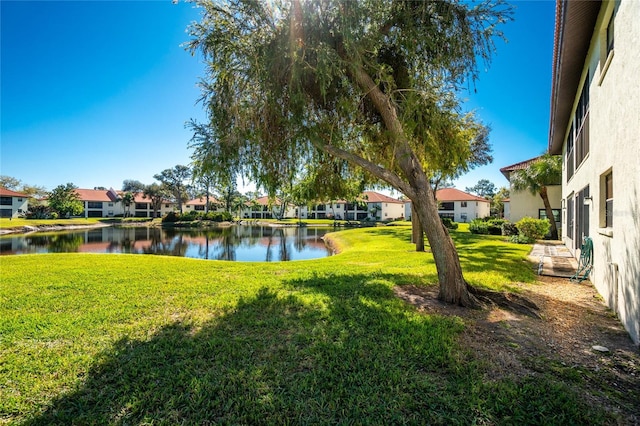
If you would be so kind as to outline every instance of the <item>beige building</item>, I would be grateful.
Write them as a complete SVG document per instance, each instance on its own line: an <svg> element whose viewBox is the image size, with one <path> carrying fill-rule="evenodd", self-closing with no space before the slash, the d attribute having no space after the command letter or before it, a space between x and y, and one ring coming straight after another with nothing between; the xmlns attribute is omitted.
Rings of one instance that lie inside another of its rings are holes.
<svg viewBox="0 0 640 426"><path fill-rule="evenodd" d="M531 217L537 219L543 219L547 218L545 207L542 199L539 194L533 194L528 191L515 191L510 183L510 197L508 203L505 203L504 218L514 223L525 217ZM557 227L560 233L561 225L562 185L552 185L547 187L547 195L554 214ZM537 157L524 161L499 169L509 182L511 173L517 170L521 170L526 168L540 157Z"/></svg>
<svg viewBox="0 0 640 426"><path fill-rule="evenodd" d="M577 258L585 236L593 240L594 263L591 280L608 305L619 317L634 341L640 344L640 0L604 1L574 1L558 0L552 83L549 152L563 155L562 205L563 241Z"/></svg>

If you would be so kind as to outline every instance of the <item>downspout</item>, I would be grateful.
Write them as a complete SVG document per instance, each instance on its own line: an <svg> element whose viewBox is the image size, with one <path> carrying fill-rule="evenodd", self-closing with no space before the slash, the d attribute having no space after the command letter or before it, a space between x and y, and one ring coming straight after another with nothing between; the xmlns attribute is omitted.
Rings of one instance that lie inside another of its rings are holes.
<svg viewBox="0 0 640 426"><path fill-rule="evenodd" d="M613 299L612 308L617 316L619 313L618 308L619 306L618 301L618 297L620 293L619 290L619 266L617 263L609 262L608 263L613 279Z"/></svg>

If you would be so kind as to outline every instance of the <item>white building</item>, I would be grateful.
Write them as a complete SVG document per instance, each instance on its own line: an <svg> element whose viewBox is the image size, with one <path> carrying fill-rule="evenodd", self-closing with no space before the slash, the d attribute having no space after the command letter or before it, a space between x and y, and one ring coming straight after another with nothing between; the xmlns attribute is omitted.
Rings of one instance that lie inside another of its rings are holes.
<svg viewBox="0 0 640 426"><path fill-rule="evenodd" d="M436 198L439 204L438 216L449 218L456 222L460 222L465 223L477 218L482 218L490 216L490 201L482 197L467 193L463 191L453 188L444 188L436 191ZM405 202L405 217L411 219L411 201Z"/></svg>
<svg viewBox="0 0 640 426"><path fill-rule="evenodd" d="M404 202L374 191L364 191L356 201L335 200L328 203L321 203L309 208L305 206L297 206L289 205L284 213L280 213L280 200L276 201L270 205L268 197L261 197L248 204L241 214L241 218L248 219L270 219L280 216L284 218L317 219L357 220L384 221L404 218Z"/></svg>
<svg viewBox="0 0 640 426"><path fill-rule="evenodd" d="M635 342L640 343L640 45L640 0L604 1L558 1L552 82L549 140L549 153L563 155L562 205L563 239L566 246L578 257L583 238L588 236L593 239L594 261L591 280L610 308L617 314Z"/></svg>
<svg viewBox="0 0 640 426"><path fill-rule="evenodd" d="M14 218L27 212L28 208L28 195L10 190L2 187L0 187L0 217L7 218Z"/></svg>
<svg viewBox="0 0 640 426"><path fill-rule="evenodd" d="M150 199L146 198L140 193L134 194L134 198L133 202L130 206L126 206L120 200L122 196L122 191L116 191L113 189L106 190L86 189L77 189L75 190L84 206L83 217L113 217L127 215L138 217L153 217L153 207ZM176 209L175 203L163 199L158 215L161 217Z"/></svg>
<svg viewBox="0 0 640 426"><path fill-rule="evenodd" d="M525 217L529 217L537 219L546 219L547 215L543 201L539 194L533 194L528 191L515 191L510 184L510 195L509 202L505 204L504 218L514 223ZM551 185L547 187L547 194L554 216L558 230L561 228L561 221L562 189L561 185ZM536 157L528 160L504 167L500 169L501 173L510 181L510 175L513 171L525 169L540 157Z"/></svg>

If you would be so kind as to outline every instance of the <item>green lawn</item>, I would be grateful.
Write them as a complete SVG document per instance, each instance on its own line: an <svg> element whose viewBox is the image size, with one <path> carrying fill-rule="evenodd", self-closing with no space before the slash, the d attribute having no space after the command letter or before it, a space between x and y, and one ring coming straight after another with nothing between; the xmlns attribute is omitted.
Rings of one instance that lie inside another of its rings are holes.
<svg viewBox="0 0 640 426"><path fill-rule="evenodd" d="M547 375L521 379L496 379L458 343L457 337L464 326L461 319L423 314L394 296L392 287L399 284L434 285L437 276L430 253L413 253L408 226L344 230L332 236L342 253L333 257L309 261L277 263L220 262L157 256L123 255L54 254L0 257L0 422L46 425L57 424L406 424L578 424L602 422L604 414L584 402L579 392ZM533 281L532 267L523 260L530 247L504 243L500 237L476 236L463 231L453 233L469 282L493 289L507 289L515 281Z"/></svg>
<svg viewBox="0 0 640 426"><path fill-rule="evenodd" d="M27 226L37 227L40 226L63 226L76 226L95 225L101 223L126 223L145 222L151 220L147 218L128 218L124 219L120 218L81 218L59 219L33 219L15 218L17 219L0 218L0 229L21 228Z"/></svg>

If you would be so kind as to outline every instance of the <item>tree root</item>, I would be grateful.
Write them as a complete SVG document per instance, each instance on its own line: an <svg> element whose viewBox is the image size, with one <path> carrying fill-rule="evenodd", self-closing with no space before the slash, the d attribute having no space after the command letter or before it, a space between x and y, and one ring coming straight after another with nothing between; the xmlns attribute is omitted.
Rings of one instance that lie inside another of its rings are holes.
<svg viewBox="0 0 640 426"><path fill-rule="evenodd" d="M479 300L485 307L498 306L507 310L525 315L534 318L541 319L541 316L538 314L539 308L536 304L525 298L514 293L498 292L468 286L469 290L475 298Z"/></svg>

